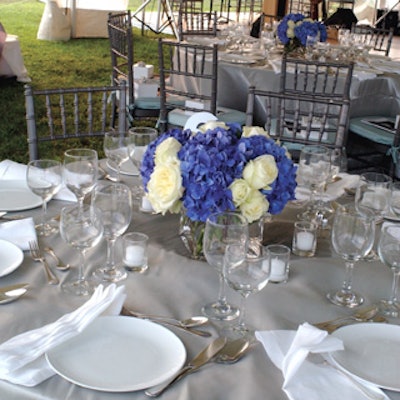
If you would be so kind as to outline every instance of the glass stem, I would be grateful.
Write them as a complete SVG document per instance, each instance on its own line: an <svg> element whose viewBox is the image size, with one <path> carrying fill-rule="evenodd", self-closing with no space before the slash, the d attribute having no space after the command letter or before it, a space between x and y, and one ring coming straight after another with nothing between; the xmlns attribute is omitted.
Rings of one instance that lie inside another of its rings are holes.
<svg viewBox="0 0 400 400"><path fill-rule="evenodd" d="M238 328L241 329L245 330L245 314L246 306L245 308L246 303L247 295L243 295L241 296L240 307L240 311L238 324Z"/></svg>
<svg viewBox="0 0 400 400"><path fill-rule="evenodd" d="M392 268L393 273L393 277L392 284L391 295L389 301L391 304L395 304L397 301L397 295L399 279L400 275L400 271L397 269Z"/></svg>
<svg viewBox="0 0 400 400"><path fill-rule="evenodd" d="M107 245L106 264L106 269L109 271L111 271L115 269L115 246L114 246L116 239L114 238L107 238Z"/></svg>
<svg viewBox="0 0 400 400"><path fill-rule="evenodd" d="M345 264L345 278L341 289L342 293L346 294L350 294L352 289L353 273L354 266L354 262L346 261Z"/></svg>
<svg viewBox="0 0 400 400"><path fill-rule="evenodd" d="M43 201L42 206L42 216L41 218L42 222L42 226L45 226L47 214L47 203L44 199Z"/></svg>
<svg viewBox="0 0 400 400"><path fill-rule="evenodd" d="M79 255L79 259L78 276L77 281L80 283L84 281L84 274L85 256L85 252L84 250L80 250Z"/></svg>
<svg viewBox="0 0 400 400"><path fill-rule="evenodd" d="M230 308L229 307L226 300L225 285L225 281L223 273L220 273L219 276L219 286L218 303L220 308L226 310L224 309L228 310Z"/></svg>

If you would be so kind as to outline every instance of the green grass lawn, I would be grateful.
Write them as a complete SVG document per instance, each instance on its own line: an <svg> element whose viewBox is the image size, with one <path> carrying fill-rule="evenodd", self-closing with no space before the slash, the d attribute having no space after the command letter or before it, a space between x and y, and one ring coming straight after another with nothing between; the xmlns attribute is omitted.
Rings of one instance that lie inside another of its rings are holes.
<svg viewBox="0 0 400 400"><path fill-rule="evenodd" d="M37 0L0 0L0 20L8 33L18 35L20 42L25 65L32 80L31 84L36 88L71 87L106 85L110 84L111 65L108 39L97 38L83 39L75 39L64 42L38 40L36 36L42 16L45 4ZM17 82L13 79L0 79L0 160L8 158L21 162L28 162L28 148L26 138L26 131L24 93L24 84ZM158 63L157 48L157 38L161 36L147 30L143 36L139 29L134 28L135 60L142 60L155 65L156 72ZM58 158L63 154L54 154L54 151L61 152L57 146L52 153L51 147L46 154L41 153L41 157ZM135 11L141 0L130 1L129 8Z"/></svg>

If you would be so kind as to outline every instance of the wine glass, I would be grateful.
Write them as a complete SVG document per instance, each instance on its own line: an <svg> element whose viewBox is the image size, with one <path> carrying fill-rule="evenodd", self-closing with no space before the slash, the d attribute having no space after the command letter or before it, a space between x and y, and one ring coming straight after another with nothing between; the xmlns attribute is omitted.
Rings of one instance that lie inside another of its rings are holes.
<svg viewBox="0 0 400 400"><path fill-rule="evenodd" d="M47 202L60 190L62 183L62 168L61 163L55 160L50 160L45 159L41 160L35 160L28 163L26 176L28 185L31 191L39 196L43 199L42 208L42 222L35 227L39 236L48 236L58 231L58 224L54 221L47 221Z"/></svg>
<svg viewBox="0 0 400 400"><path fill-rule="evenodd" d="M382 262L391 269L393 274L391 294L389 300L381 300L380 307L381 312L386 315L392 317L398 317L400 313L400 304L397 298L397 293L400 274L400 226L396 225L387 225L382 228L378 248L378 253Z"/></svg>
<svg viewBox="0 0 400 400"><path fill-rule="evenodd" d="M208 263L216 269L219 275L219 293L218 300L202 307L202 313L214 320L226 321L236 319L239 313L238 309L228 304L226 299L225 290L224 272L223 269L226 246L230 244L238 244L246 246L248 245L249 236L247 219L240 214L233 212L212 213L207 219L204 233L203 244L203 252Z"/></svg>
<svg viewBox="0 0 400 400"><path fill-rule="evenodd" d="M82 209L85 195L91 192L95 185L97 179L98 163L98 155L96 151L91 149L82 148L78 149L69 149L64 154L64 181L68 189L69 189L74 193L78 200L78 204Z"/></svg>
<svg viewBox="0 0 400 400"><path fill-rule="evenodd" d="M362 214L353 206L337 208L333 223L331 240L334 251L344 259L346 268L345 278L341 289L327 294L327 298L334 304L351 308L361 305L364 299L361 295L353 291L352 287L353 281L353 271L355 262L366 256L372 248L374 242L375 232L375 225L373 213L367 212Z"/></svg>
<svg viewBox="0 0 400 400"><path fill-rule="evenodd" d="M110 130L112 131L105 132L103 146L105 154L107 158L110 162L116 166L117 170L117 181L120 182L121 180L121 165L129 159L128 146L128 132L119 132L114 130Z"/></svg>
<svg viewBox="0 0 400 400"><path fill-rule="evenodd" d="M157 129L149 127L134 127L129 130L128 150L129 157L139 172L143 157L148 145L156 139L158 135ZM133 188L133 194L136 199L140 200L143 194L143 190L140 185Z"/></svg>
<svg viewBox="0 0 400 400"><path fill-rule="evenodd" d="M322 205L316 201L316 196L318 192L322 192L330 174L331 150L326 147L318 145L311 145L309 146L304 146L300 154L299 164L297 176L299 185L308 187L310 191L310 197L306 211L299 215L299 219L320 223L323 219Z"/></svg>
<svg viewBox="0 0 400 400"><path fill-rule="evenodd" d="M127 229L131 221L132 213L132 199L129 187L123 184L103 181L98 183L95 187L92 196L92 205L100 209L102 213L102 218L104 229L104 237L107 241L107 256L105 266L99 268L94 271L94 276L101 281L112 282L117 282L127 278L127 272L121 266L117 266L115 260L115 242Z"/></svg>
<svg viewBox="0 0 400 400"><path fill-rule="evenodd" d="M88 249L96 246L101 240L103 233L103 226L101 213L99 209L89 205L83 204L82 206L78 205L68 206L63 208L60 215L60 233L63 240L73 247L79 250L80 256L77 279L64 282L62 286L63 291L72 294L80 296L86 296L91 294L94 288L94 284L85 278L84 274L85 258L85 253Z"/></svg>
<svg viewBox="0 0 400 400"><path fill-rule="evenodd" d="M241 337L245 337L252 340L254 336L254 330L246 325L245 320L246 299L250 294L257 293L263 289L267 284L270 276L270 265L266 249L261 246L257 252L247 251L244 242L239 244L227 245L224 260L224 277L227 284L233 289L241 294L241 300L239 318L238 323L223 330L225 336L234 338Z"/></svg>
<svg viewBox="0 0 400 400"><path fill-rule="evenodd" d="M391 183L390 191L391 189L390 198L390 209L392 213L393 213L396 218L400 217L400 183L399 181L395 181Z"/></svg>

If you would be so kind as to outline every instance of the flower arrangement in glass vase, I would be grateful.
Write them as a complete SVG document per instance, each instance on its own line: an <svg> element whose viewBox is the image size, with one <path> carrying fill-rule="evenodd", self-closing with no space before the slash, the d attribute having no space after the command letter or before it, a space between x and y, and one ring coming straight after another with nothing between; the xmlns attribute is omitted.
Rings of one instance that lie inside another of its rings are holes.
<svg viewBox="0 0 400 400"><path fill-rule="evenodd" d="M172 129L165 133L149 144L143 158L140 170L146 195L156 213L181 213L180 235L192 258L202 258L202 241L205 222L211 213L229 211L238 211L251 223L260 219L267 213L274 214L280 213L288 201L295 198L296 178L296 168L286 149L278 144L268 136L267 132L258 127L243 127L243 133L239 124L228 124L218 121L211 121L201 126L201 130L194 132L190 130Z"/></svg>
<svg viewBox="0 0 400 400"><path fill-rule="evenodd" d="M302 14L298 13L292 13L287 15L282 19L277 28L277 34L279 39L284 46L285 52L289 53L299 49L305 49L307 45L307 38L312 37L321 42L325 42L327 39L327 33L326 26L322 23L306 17Z"/></svg>

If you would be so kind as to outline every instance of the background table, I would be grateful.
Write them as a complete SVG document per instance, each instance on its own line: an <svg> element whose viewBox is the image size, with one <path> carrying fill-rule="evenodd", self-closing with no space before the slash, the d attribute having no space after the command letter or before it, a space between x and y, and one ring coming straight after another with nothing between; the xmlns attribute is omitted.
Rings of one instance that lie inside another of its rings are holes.
<svg viewBox="0 0 400 400"><path fill-rule="evenodd" d="M18 41L18 36L14 35L7 34L6 40L3 49L0 59L0 76L11 77L15 76L19 82L30 82L31 80L28 75L28 73L24 63L19 40Z"/></svg>

